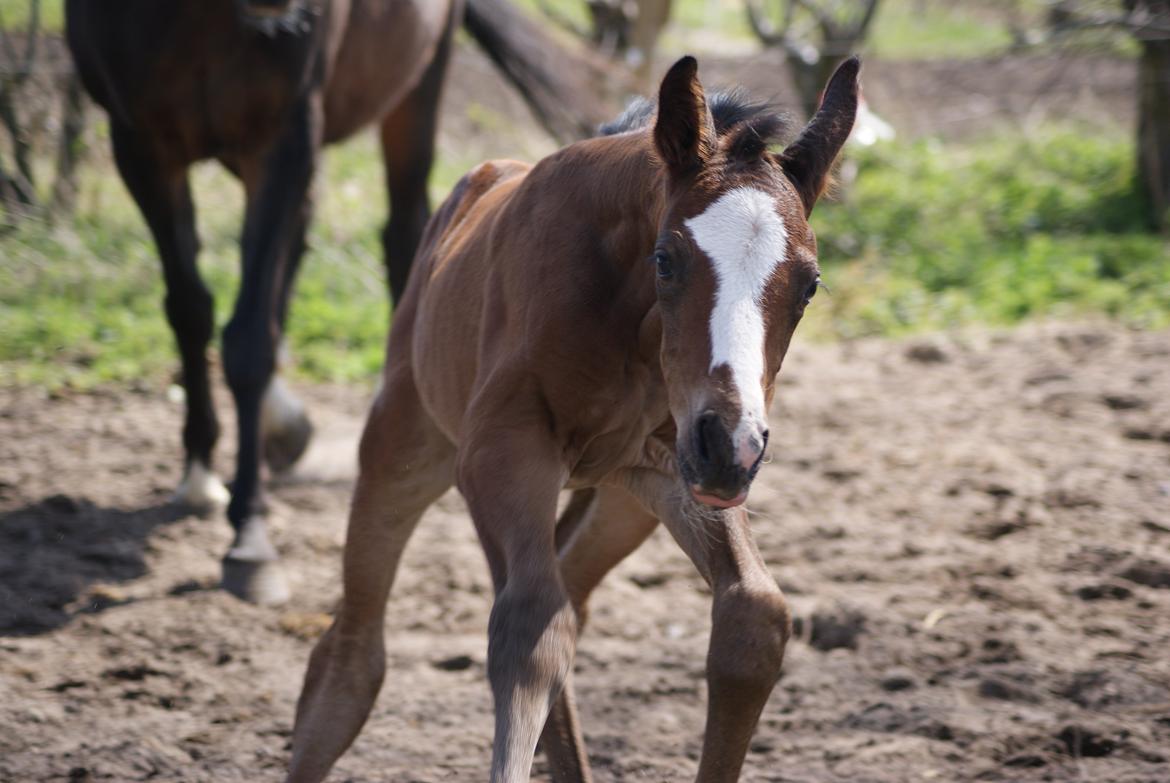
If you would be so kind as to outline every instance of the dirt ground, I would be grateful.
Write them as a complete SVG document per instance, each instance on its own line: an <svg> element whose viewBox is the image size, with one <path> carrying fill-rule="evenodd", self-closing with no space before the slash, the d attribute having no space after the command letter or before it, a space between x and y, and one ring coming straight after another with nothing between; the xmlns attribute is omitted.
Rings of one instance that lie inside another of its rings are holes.
<svg viewBox="0 0 1170 783"><path fill-rule="evenodd" d="M1091 324L1034 326L1010 332L793 347L772 420L773 452L748 501L760 547L795 609L798 632L746 760L744 781L1170 781L1170 335ZM0 780L278 781L285 766L294 705L309 648L338 595L339 555L358 432L368 389L303 388L313 406L320 436L296 473L272 484L278 540L293 579L294 601L278 611L245 605L213 589L229 531L222 519L194 517L166 503L178 476L180 407L160 388L52 397L35 390L0 390ZM363 734L337 767L334 781L486 780L492 722L483 660L491 590L485 565L461 500L450 493L429 512L410 547L389 611L387 684ZM590 753L598 780L678 781L693 776L704 712L709 595L672 540L660 531L595 594L591 624L579 645L576 681Z"/></svg>

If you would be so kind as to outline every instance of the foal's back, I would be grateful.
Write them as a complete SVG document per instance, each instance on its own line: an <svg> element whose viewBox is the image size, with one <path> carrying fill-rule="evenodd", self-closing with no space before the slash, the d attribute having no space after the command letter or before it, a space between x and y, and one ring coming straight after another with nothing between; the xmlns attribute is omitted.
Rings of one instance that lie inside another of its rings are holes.
<svg viewBox="0 0 1170 783"><path fill-rule="evenodd" d="M642 449L648 397L656 392L657 343L642 355L641 329L653 300L653 277L629 272L627 259L644 255L653 244L653 234L631 237L629 218L646 212L646 183L624 175L648 154L646 138L635 134L625 138L602 137L576 143L532 166L512 161L493 161L479 166L462 179L431 223L418 254L406 300L412 327L391 338L390 363L408 354L421 401L451 442L465 441L468 427L495 427L495 408L508 408L507 426L516 426L526 417L548 424L570 463L586 469L595 450L608 463ZM526 410L516 410L522 400L529 401Z"/></svg>

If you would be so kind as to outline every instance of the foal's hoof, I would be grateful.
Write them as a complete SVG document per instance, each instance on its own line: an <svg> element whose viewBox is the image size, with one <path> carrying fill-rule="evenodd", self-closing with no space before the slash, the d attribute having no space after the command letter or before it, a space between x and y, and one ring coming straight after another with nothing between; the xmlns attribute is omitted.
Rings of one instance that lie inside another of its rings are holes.
<svg viewBox="0 0 1170 783"><path fill-rule="evenodd" d="M274 376L265 395L262 408L262 428L264 439L264 459L272 472L280 473L292 467L306 451L313 429L305 411L303 403L292 394L279 376Z"/></svg>
<svg viewBox="0 0 1170 783"><path fill-rule="evenodd" d="M263 518L254 517L248 519L241 528L232 547L223 560L222 587L231 594L247 602L268 606L279 605L289 601L290 591L278 555L268 539Z"/></svg>
<svg viewBox="0 0 1170 783"><path fill-rule="evenodd" d="M216 475L198 461L192 461L188 466L182 481L172 497L172 502L202 512L217 510L226 506L230 499L229 491Z"/></svg>

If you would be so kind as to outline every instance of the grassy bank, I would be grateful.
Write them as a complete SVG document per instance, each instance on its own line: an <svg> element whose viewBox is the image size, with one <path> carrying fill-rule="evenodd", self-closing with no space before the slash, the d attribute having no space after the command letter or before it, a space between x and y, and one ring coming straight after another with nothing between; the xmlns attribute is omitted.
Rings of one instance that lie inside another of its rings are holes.
<svg viewBox="0 0 1170 783"><path fill-rule="evenodd" d="M1170 243L1141 231L1132 183L1131 147L1124 138L1085 137L1071 130L1050 130L1027 139L990 139L963 146L926 142L851 152L858 172L837 203L822 204L814 215L826 281L833 295L817 299L800 331L805 340L891 334L985 323L1006 324L1037 317L1073 318L1101 314L1147 328L1170 325ZM0 382L88 387L110 381L154 383L174 372L173 343L160 306L163 294L158 265L141 218L111 168L100 166L86 169L76 218L55 225L26 221L0 236ZM319 194L319 207L291 318L291 337L301 374L318 380L367 378L379 369L388 321L378 235L386 213L375 142L365 136L328 154ZM217 323L227 322L237 277L238 218L242 201L238 186L216 166L198 167L194 179L203 249L200 263L218 299ZM432 192L436 201L471 162L448 157L437 168Z"/></svg>

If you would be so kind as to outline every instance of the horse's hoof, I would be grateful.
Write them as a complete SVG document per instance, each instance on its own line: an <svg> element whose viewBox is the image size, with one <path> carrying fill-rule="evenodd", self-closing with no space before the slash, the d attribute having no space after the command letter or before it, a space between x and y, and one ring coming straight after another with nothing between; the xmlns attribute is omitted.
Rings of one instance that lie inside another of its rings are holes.
<svg viewBox="0 0 1170 783"><path fill-rule="evenodd" d="M198 461L192 461L188 466L184 477L172 497L172 502L203 512L221 509L227 505L230 499L230 492L216 475Z"/></svg>
<svg viewBox="0 0 1170 783"><path fill-rule="evenodd" d="M297 462L307 449L313 430L311 423L307 417L302 413L299 418L285 423L281 429L267 432L264 443L264 457L269 469L275 473L280 473L288 470Z"/></svg>
<svg viewBox="0 0 1170 783"><path fill-rule="evenodd" d="M223 569L221 586L229 593L246 602L264 606L275 606L287 603L290 598L290 590L282 567L279 560L255 561L235 559L229 556L224 558L222 562Z"/></svg>
<svg viewBox="0 0 1170 783"><path fill-rule="evenodd" d="M264 519L260 517L249 517L241 526L231 548L222 561L223 568L222 585L225 590L241 599L252 603L269 606L282 604L288 601L290 592L278 555L268 538Z"/></svg>
<svg viewBox="0 0 1170 783"><path fill-rule="evenodd" d="M305 411L304 405L292 394L279 376L274 376L264 397L262 408L262 429L264 440L264 456L266 464L275 473L284 472L293 466L306 451L313 429Z"/></svg>

